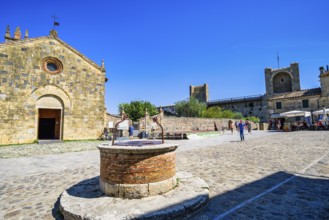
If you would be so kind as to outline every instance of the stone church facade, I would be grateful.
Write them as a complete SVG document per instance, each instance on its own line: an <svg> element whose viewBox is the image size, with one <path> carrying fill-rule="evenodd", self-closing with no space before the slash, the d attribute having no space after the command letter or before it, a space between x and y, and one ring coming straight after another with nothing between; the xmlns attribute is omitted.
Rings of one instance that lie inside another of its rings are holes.
<svg viewBox="0 0 329 220"><path fill-rule="evenodd" d="M19 28L17 28L13 37L11 37L9 27L7 27L4 44L0 42L0 145L11 144L30 143L45 139L60 140L70 140L97 139L102 133L105 123L106 112L104 99L105 81L106 81L104 63L100 66L95 63L59 38L56 31L52 30L49 36L29 38L26 31L23 39Z"/></svg>

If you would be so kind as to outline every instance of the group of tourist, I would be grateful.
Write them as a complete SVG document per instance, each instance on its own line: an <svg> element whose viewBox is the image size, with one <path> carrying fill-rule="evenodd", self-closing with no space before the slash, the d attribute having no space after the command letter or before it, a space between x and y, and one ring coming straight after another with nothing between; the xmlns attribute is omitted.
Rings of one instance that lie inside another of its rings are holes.
<svg viewBox="0 0 329 220"><path fill-rule="evenodd" d="M282 119L278 119L270 120L269 123L269 130L282 130L284 125L285 120L283 117Z"/></svg>
<svg viewBox="0 0 329 220"><path fill-rule="evenodd" d="M231 132L231 134L233 134L234 126L236 130L239 131L240 135L241 142L242 141L244 141L244 130L246 129L248 130L248 134L251 134L251 122L248 120L247 119L244 123L242 120L238 121L234 121L236 122L234 124L232 120L229 120L228 123L228 127Z"/></svg>
<svg viewBox="0 0 329 220"><path fill-rule="evenodd" d="M286 131L286 129L290 131L309 130L322 130L329 129L329 126L324 122L320 120L316 121L312 124L307 123L305 120L299 121L294 121L287 123L285 123L285 119L283 118L279 118L281 119L274 119L269 121L269 130L282 130Z"/></svg>
<svg viewBox="0 0 329 220"><path fill-rule="evenodd" d="M320 120L316 122L314 122L313 126L314 130L322 130L329 129L329 127L327 121L324 122Z"/></svg>

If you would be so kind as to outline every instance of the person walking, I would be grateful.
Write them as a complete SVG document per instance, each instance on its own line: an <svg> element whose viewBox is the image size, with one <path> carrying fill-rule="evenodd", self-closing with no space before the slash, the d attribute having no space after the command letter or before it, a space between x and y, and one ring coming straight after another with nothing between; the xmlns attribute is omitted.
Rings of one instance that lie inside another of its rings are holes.
<svg viewBox="0 0 329 220"><path fill-rule="evenodd" d="M244 129L245 125L242 121L241 119L240 122L238 126L240 131L240 137L241 141L244 141Z"/></svg>
<svg viewBox="0 0 329 220"><path fill-rule="evenodd" d="M246 124L249 136L251 133L251 123L248 119L246 122Z"/></svg>
<svg viewBox="0 0 329 220"><path fill-rule="evenodd" d="M234 121L230 120L228 122L228 129L231 130L231 134L233 134L233 122Z"/></svg>
<svg viewBox="0 0 329 220"><path fill-rule="evenodd" d="M129 134L129 138L132 140L133 139L133 135L134 129L133 125L130 125L128 130Z"/></svg>
<svg viewBox="0 0 329 220"><path fill-rule="evenodd" d="M109 140L110 138L109 137L109 133L107 128L104 128L103 133L103 138L102 136L103 140Z"/></svg>
<svg viewBox="0 0 329 220"><path fill-rule="evenodd" d="M277 123L277 130L280 130L281 128L281 122L278 118Z"/></svg>
<svg viewBox="0 0 329 220"><path fill-rule="evenodd" d="M239 122L237 121L235 121L235 125L237 132L239 128Z"/></svg>

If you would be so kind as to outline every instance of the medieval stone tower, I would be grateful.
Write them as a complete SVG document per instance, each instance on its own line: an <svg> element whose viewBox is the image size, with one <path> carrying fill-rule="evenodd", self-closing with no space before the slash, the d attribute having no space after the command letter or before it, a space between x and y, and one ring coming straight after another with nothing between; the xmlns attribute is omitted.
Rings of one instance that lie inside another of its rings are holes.
<svg viewBox="0 0 329 220"><path fill-rule="evenodd" d="M266 94L267 96L271 96L275 94L282 93L298 91L300 90L300 83L299 68L299 64L297 63L291 63L289 67L276 69L268 68L265 69L265 74Z"/></svg>
<svg viewBox="0 0 329 220"><path fill-rule="evenodd" d="M202 102L207 103L209 99L208 86L209 85L205 84L201 86L190 86L190 97L194 97L195 98L199 101Z"/></svg>
<svg viewBox="0 0 329 220"><path fill-rule="evenodd" d="M322 92L322 96L327 97L325 96L329 96L329 68L327 64L327 68L325 71L324 67L320 67L319 70L320 68L320 76L319 74L321 87Z"/></svg>

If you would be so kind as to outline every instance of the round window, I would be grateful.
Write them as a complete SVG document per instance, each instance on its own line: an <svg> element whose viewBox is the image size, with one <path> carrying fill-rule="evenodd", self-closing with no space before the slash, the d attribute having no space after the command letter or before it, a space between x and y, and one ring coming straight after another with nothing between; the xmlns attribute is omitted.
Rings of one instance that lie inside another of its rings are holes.
<svg viewBox="0 0 329 220"><path fill-rule="evenodd" d="M55 71L59 70L58 69L58 66L54 63L47 63L47 69L52 72Z"/></svg>
<svg viewBox="0 0 329 220"><path fill-rule="evenodd" d="M43 64L42 66L44 71L45 71L51 74L58 74L62 72L63 70L63 66L60 60L56 58L50 57L48 57L43 60Z"/></svg>

